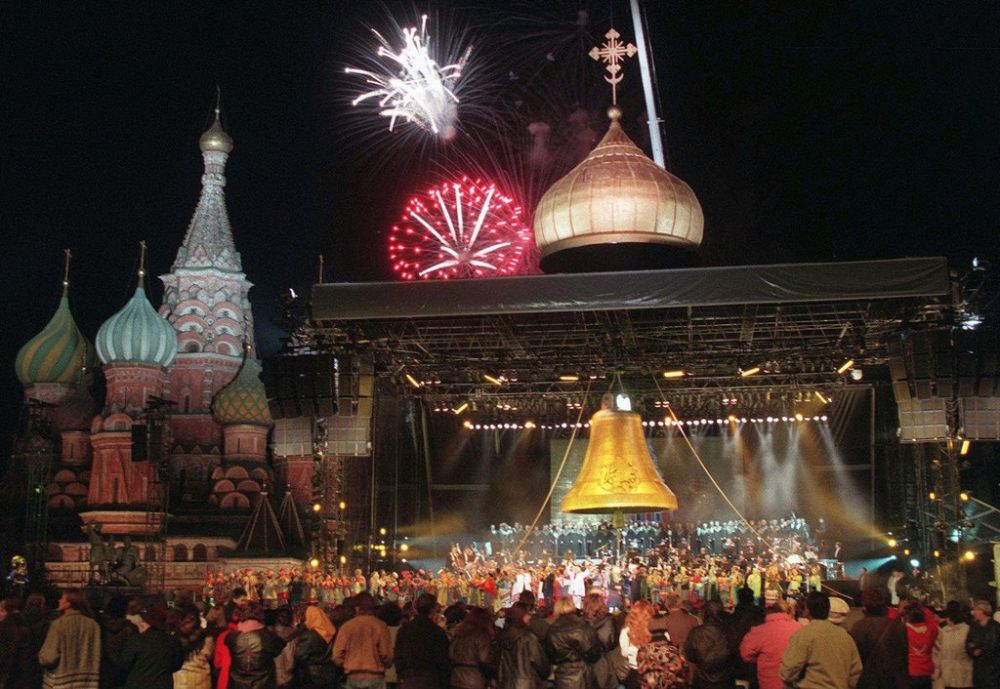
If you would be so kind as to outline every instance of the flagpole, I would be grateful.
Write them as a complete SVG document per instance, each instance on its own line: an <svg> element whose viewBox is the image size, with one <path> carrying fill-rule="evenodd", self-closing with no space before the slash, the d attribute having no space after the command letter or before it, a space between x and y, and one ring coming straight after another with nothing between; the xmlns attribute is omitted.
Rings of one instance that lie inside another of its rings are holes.
<svg viewBox="0 0 1000 689"><path fill-rule="evenodd" d="M659 166L665 169L665 160L660 128L660 120L656 109L650 65L651 47L647 42L639 7L639 0L630 0L630 5L636 40L640 47L638 52L641 76L645 99L653 161Z"/></svg>

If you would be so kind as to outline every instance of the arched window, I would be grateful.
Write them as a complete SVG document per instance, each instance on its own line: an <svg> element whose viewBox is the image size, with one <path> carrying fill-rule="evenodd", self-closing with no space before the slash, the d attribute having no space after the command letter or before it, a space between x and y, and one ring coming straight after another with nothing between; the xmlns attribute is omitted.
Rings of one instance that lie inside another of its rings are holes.
<svg viewBox="0 0 1000 689"><path fill-rule="evenodd" d="M203 544L198 544L193 547L192 552L192 561L202 562L207 561L208 557L207 547Z"/></svg>
<svg viewBox="0 0 1000 689"><path fill-rule="evenodd" d="M173 560L176 562L184 562L188 560L188 550L185 544L176 544L173 549Z"/></svg>

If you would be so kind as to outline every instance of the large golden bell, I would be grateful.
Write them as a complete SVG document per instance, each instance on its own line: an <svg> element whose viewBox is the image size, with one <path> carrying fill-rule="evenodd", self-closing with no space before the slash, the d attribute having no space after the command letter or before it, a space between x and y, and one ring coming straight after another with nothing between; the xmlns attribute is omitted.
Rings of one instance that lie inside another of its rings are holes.
<svg viewBox="0 0 1000 689"><path fill-rule="evenodd" d="M634 513L673 510L678 507L677 498L660 477L647 447L639 413L604 409L594 414L590 421L590 438L582 467L573 485L562 501L562 511L573 513L606 513L615 512Z"/></svg>

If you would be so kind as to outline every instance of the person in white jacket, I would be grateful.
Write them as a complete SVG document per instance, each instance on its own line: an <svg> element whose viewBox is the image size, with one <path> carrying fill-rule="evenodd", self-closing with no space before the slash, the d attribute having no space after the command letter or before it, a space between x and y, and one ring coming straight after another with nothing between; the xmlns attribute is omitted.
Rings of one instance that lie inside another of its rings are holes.
<svg viewBox="0 0 1000 689"><path fill-rule="evenodd" d="M940 628L933 650L933 660L935 668L933 678L933 689L956 689L973 687L973 663L966 650L966 640L969 629L965 612L957 601L950 601L945 609L946 624Z"/></svg>

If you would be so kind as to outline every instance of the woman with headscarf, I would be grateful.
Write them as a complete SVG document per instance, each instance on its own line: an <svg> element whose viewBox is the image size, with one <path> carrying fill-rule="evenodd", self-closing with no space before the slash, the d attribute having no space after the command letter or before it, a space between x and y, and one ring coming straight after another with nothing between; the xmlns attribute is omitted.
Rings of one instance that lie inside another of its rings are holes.
<svg viewBox="0 0 1000 689"><path fill-rule="evenodd" d="M328 689L339 685L339 668L333 663L332 650L336 630L323 610L316 606L310 606L306 608L304 625L307 630L297 639L294 650L296 674L296 686L305 689L321 688Z"/></svg>

